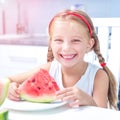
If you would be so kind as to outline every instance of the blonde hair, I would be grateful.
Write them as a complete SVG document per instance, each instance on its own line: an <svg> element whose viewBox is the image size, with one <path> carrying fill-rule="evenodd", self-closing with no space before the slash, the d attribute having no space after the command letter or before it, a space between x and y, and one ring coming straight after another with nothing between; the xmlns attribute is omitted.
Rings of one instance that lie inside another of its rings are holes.
<svg viewBox="0 0 120 120"><path fill-rule="evenodd" d="M108 100L110 108L114 108L117 109L116 103L117 99L116 81L114 76L108 67L106 66L105 61L105 60L102 55L100 51L100 47L99 40L95 31L92 21L88 15L84 12L79 10L66 10L64 11L59 13L55 16L54 16L49 25L49 34L51 34L51 32L52 26L57 18L66 19L70 19L75 20L81 23L88 29L88 33L90 37L94 39L95 43L92 49L95 53L97 57L99 62L102 66L104 71L107 73L109 80L108 98ZM47 61L49 62L53 60L54 58L51 47L50 46L49 44L48 48ZM67 13L71 13L69 12L74 13L77 15L69 14ZM92 33L90 33L91 31L92 29Z"/></svg>

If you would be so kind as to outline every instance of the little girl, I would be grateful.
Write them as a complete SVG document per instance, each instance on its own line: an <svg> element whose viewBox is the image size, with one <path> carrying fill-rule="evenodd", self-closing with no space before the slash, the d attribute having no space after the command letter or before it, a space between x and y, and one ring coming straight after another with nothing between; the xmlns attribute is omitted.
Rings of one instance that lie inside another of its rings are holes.
<svg viewBox="0 0 120 120"><path fill-rule="evenodd" d="M109 102L109 107L112 108L116 108L116 99L117 101L116 92L116 82L113 75L106 65L105 61L100 51L100 47L98 38L95 32L95 30L92 22L90 18L85 12L76 10L66 10L61 12L54 16L52 20L51 20L48 28L49 36L48 57L48 61L47 63L25 73L20 74L8 77L10 79L11 83L9 90L8 98L14 100L20 100L19 95L19 90L18 88L20 84L29 77L30 77L37 72L42 68L48 70L51 76L53 76L59 86L60 86L61 90L59 90L56 94L56 98L65 101L72 101L68 104L73 107L77 105L77 106L81 106L85 105L102 107L107 108ZM99 67L91 63L84 61L85 54L86 54L91 51L92 49L96 54L100 63L101 67Z"/></svg>

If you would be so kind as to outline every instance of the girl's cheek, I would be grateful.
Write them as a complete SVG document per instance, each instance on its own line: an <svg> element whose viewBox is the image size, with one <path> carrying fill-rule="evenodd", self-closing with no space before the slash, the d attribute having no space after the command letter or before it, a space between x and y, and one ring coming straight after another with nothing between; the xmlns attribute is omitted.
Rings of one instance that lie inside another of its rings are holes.
<svg viewBox="0 0 120 120"><path fill-rule="evenodd" d="M54 50L58 47L60 47L58 45L54 44L51 45L52 50Z"/></svg>

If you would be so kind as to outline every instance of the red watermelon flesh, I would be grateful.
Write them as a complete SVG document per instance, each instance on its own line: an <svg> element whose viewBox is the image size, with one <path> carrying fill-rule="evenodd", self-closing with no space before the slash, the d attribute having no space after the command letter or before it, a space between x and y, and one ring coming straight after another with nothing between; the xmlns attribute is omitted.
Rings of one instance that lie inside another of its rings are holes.
<svg viewBox="0 0 120 120"><path fill-rule="evenodd" d="M53 77L49 75L51 74L47 73L49 72L43 69L40 69L40 71L30 78L24 81L20 87L20 97L24 100L34 102L53 102L55 99L55 93L58 89L59 91L59 88Z"/></svg>

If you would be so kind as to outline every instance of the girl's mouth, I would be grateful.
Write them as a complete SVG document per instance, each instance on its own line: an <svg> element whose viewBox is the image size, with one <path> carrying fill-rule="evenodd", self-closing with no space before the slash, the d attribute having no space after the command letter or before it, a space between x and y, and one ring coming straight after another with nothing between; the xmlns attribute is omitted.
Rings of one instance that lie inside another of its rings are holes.
<svg viewBox="0 0 120 120"><path fill-rule="evenodd" d="M70 54L68 55L60 54L61 57L66 60L70 60L74 58L77 54Z"/></svg>

